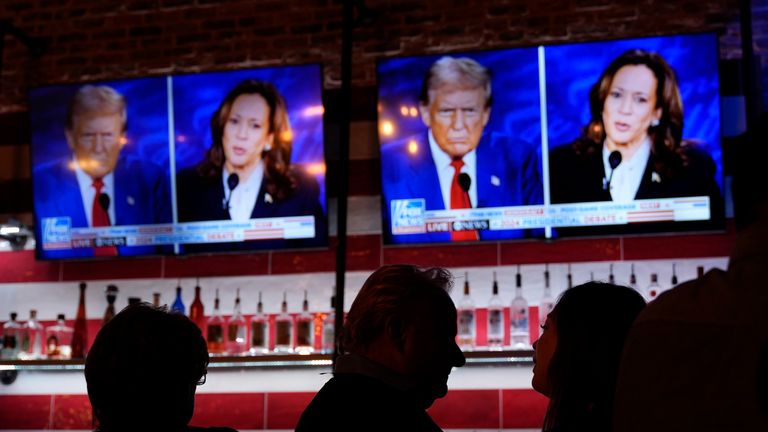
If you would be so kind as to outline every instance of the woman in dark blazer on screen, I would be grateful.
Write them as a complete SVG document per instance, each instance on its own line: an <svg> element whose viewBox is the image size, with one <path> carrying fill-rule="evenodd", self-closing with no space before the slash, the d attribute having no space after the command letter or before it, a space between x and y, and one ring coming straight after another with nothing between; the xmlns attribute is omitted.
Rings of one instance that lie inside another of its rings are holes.
<svg viewBox="0 0 768 432"><path fill-rule="evenodd" d="M180 171L177 177L179 222L226 220L245 221L252 219L294 216L315 216L315 239L260 241L258 248L286 246L317 246L325 244L327 236L327 225L320 200L318 183L314 177L291 165L292 135L284 99L271 83L253 80L245 80L237 85L223 100L211 119L212 145L199 165ZM185 250L230 249L253 249L254 244L241 243L185 245Z"/></svg>

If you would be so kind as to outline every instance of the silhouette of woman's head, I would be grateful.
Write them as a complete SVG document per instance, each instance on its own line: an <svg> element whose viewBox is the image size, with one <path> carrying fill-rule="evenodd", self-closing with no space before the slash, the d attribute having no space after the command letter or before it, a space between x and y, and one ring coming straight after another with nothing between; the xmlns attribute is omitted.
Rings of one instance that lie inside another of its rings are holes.
<svg viewBox="0 0 768 432"><path fill-rule="evenodd" d="M192 417L196 386L205 375L209 358L206 344L198 327L184 315L166 312L165 308L157 308L144 303L127 307L106 324L98 334L86 360L85 373L89 397L102 431L155 430L174 431L183 429Z"/></svg>
<svg viewBox="0 0 768 432"><path fill-rule="evenodd" d="M543 325L543 334L535 343L533 388L551 399L545 420L544 429L562 428L577 430L583 426L595 431L610 431L614 394L620 359L626 337L633 322L645 305L642 295L629 288L600 282L590 282L565 291Z"/></svg>

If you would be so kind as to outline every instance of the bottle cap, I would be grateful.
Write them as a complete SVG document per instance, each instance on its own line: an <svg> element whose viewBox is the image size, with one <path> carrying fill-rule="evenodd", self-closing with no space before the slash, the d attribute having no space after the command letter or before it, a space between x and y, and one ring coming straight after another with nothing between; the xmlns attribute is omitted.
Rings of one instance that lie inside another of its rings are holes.
<svg viewBox="0 0 768 432"><path fill-rule="evenodd" d="M65 320L65 315L60 313L60 314L57 315L57 320Z"/></svg>

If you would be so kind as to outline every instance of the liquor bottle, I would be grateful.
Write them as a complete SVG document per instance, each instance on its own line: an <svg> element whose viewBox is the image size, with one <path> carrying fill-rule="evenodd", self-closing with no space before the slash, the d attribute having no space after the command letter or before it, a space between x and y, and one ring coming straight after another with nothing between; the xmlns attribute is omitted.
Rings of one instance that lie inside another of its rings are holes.
<svg viewBox="0 0 768 432"><path fill-rule="evenodd" d="M614 266L612 262L609 266L609 283L611 284L615 284L615 278L613 268Z"/></svg>
<svg viewBox="0 0 768 432"><path fill-rule="evenodd" d="M673 263L672 266L672 272L671 283L671 287L674 287L678 285L678 278L676 274L676 263Z"/></svg>
<svg viewBox="0 0 768 432"><path fill-rule="evenodd" d="M111 284L106 287L105 293L106 299L108 304L105 312L103 320L102 325L103 326L112 319L115 315L115 309L114 304L116 300L118 292L118 286Z"/></svg>
<svg viewBox="0 0 768 432"><path fill-rule="evenodd" d="M214 310L207 324L207 340L209 353L216 355L224 354L225 349L223 329L224 323L221 315L220 308L219 292L217 288L214 304Z"/></svg>
<svg viewBox="0 0 768 432"><path fill-rule="evenodd" d="M309 313L308 301L307 296L307 292L305 289L304 298L302 305L302 312L296 317L296 352L300 354L308 354L314 352L314 319L313 315Z"/></svg>
<svg viewBox="0 0 768 432"><path fill-rule="evenodd" d="M252 355L261 354L265 354L269 352L269 321L267 316L263 312L262 293L259 291L259 301L258 301L256 314L252 317L251 326L251 343L250 352Z"/></svg>
<svg viewBox="0 0 768 432"><path fill-rule="evenodd" d="M629 287L634 289L634 290L638 291L637 277L636 277L634 264L635 263L631 264L631 271L629 281Z"/></svg>
<svg viewBox="0 0 768 432"><path fill-rule="evenodd" d="M488 304L487 340L488 346L490 350L501 350L504 342L504 327L503 323L504 319L502 302L498 293L499 289L495 271L493 275L492 295Z"/></svg>
<svg viewBox="0 0 768 432"><path fill-rule="evenodd" d="M5 323L3 329L3 342L2 349L0 352L0 358L7 360L14 360L19 358L20 348L22 336L22 325L16 321L17 316L17 312L10 312L10 320Z"/></svg>
<svg viewBox="0 0 768 432"><path fill-rule="evenodd" d="M81 282L79 286L80 294L78 309L74 325L74 332L72 338L72 358L77 359L84 359L87 353L87 349L86 345L88 340L87 333L87 326L85 304L85 292L87 286L85 282Z"/></svg>
<svg viewBox="0 0 768 432"><path fill-rule="evenodd" d="M697 278L701 278L705 275L704 268L703 266L697 266Z"/></svg>
<svg viewBox="0 0 768 432"><path fill-rule="evenodd" d="M647 299L650 301L656 298L661 291L661 287L658 283L658 277L656 273L651 273L651 284L647 287L646 292Z"/></svg>
<svg viewBox="0 0 768 432"><path fill-rule="evenodd" d="M571 264L568 264L567 283L567 289L569 289L573 287L573 281L571 269Z"/></svg>
<svg viewBox="0 0 768 432"><path fill-rule="evenodd" d="M185 314L185 306L182 300L182 294L181 296L182 288L180 285L180 280L176 289L176 296L174 301L171 307L171 311L176 313Z"/></svg>
<svg viewBox="0 0 768 432"><path fill-rule="evenodd" d="M287 295L284 291L284 298L281 307L281 312L275 319L276 334L275 335L275 352L285 353L289 353L293 352L293 319L287 312Z"/></svg>
<svg viewBox="0 0 768 432"><path fill-rule="evenodd" d="M58 314L57 319L57 324L46 329L46 354L49 359L70 359L72 355L72 349L71 345L74 330L65 324L65 314Z"/></svg>
<svg viewBox="0 0 768 432"><path fill-rule="evenodd" d="M128 297L127 302L128 302L128 306L138 305L142 303L142 301L140 297Z"/></svg>
<svg viewBox="0 0 768 432"><path fill-rule="evenodd" d="M322 338L321 351L324 353L332 353L335 348L335 296L331 296L331 301L330 308L323 318L322 325Z"/></svg>
<svg viewBox="0 0 768 432"><path fill-rule="evenodd" d="M237 289L233 315L229 318L227 325L227 350L230 355L246 355L248 351L247 328L247 323L242 314L241 307L241 302L239 294L240 290Z"/></svg>
<svg viewBox="0 0 768 432"><path fill-rule="evenodd" d="M510 332L512 349L530 349L529 313L528 304L522 293L522 277L520 273L520 266L518 265L516 280L515 295L511 305L510 326Z"/></svg>
<svg viewBox="0 0 768 432"><path fill-rule="evenodd" d="M24 326L24 330L22 334L22 343L20 355L21 358L27 360L43 359L43 348L45 336L45 330L44 328L37 319L37 310L30 310L30 318Z"/></svg>
<svg viewBox="0 0 768 432"><path fill-rule="evenodd" d="M464 290L463 295L459 303L457 312L458 318L458 331L457 337L459 347L463 350L471 350L475 348L476 342L475 307L470 294L470 287L468 279L468 272L465 272Z"/></svg>
<svg viewBox="0 0 768 432"><path fill-rule="evenodd" d="M190 307L189 318L200 328L203 333L203 337L206 337L205 333L207 328L206 322L206 318L204 314L204 306L201 300L201 288L199 284L199 278L195 287L195 296L193 301Z"/></svg>
<svg viewBox="0 0 768 432"><path fill-rule="evenodd" d="M153 306L158 307L162 306L161 305L161 293L155 292L153 294Z"/></svg>
<svg viewBox="0 0 768 432"><path fill-rule="evenodd" d="M548 268L548 264L545 264L544 281L544 289L542 297L540 301L539 310L539 321L540 325L544 324L549 314L552 310L554 306L554 299L553 301L550 285L550 274Z"/></svg>

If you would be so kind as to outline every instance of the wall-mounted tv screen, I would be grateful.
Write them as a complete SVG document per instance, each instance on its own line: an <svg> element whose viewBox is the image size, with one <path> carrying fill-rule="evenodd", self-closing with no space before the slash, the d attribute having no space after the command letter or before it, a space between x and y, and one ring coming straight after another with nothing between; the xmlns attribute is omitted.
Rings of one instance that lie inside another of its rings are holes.
<svg viewBox="0 0 768 432"><path fill-rule="evenodd" d="M37 256L42 259L57 259L316 247L327 246L327 219L323 133L322 78L319 64L39 87L29 93Z"/></svg>
<svg viewBox="0 0 768 432"><path fill-rule="evenodd" d="M512 49L396 58L380 61L377 67L379 102L379 135L381 155L383 230L386 244L451 242L722 229L724 220L717 37L713 34L693 34Z"/></svg>

